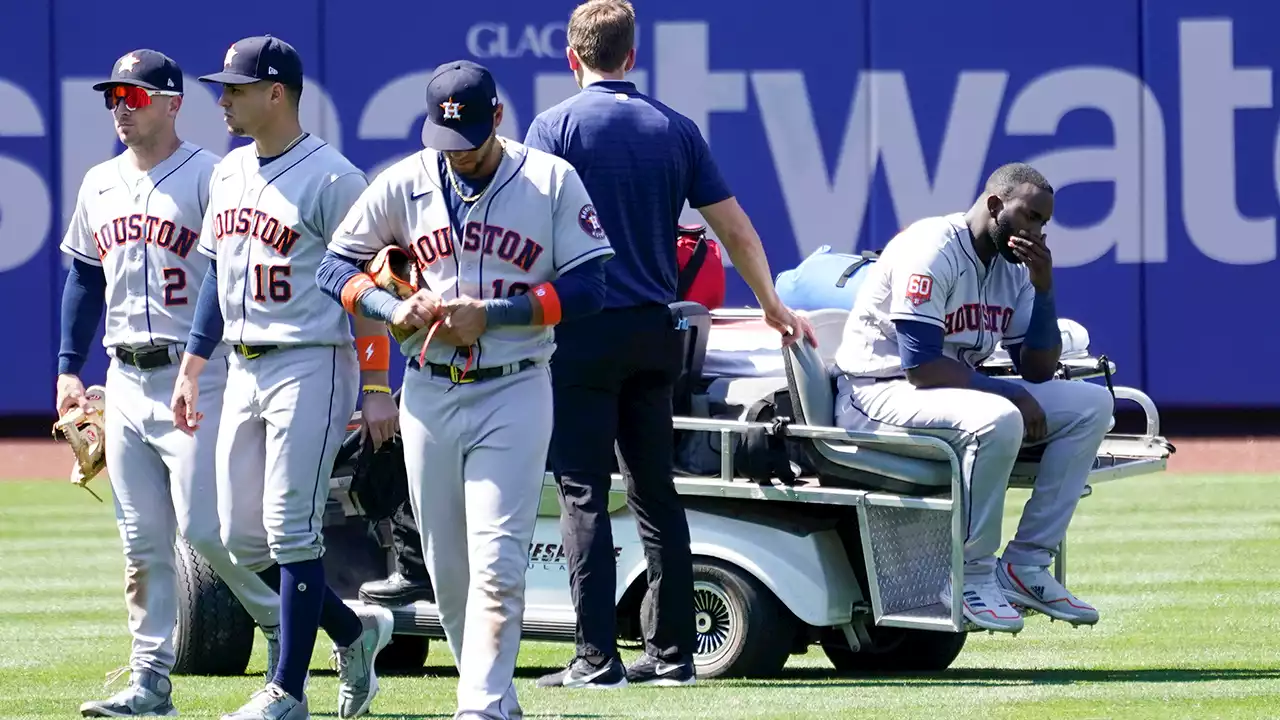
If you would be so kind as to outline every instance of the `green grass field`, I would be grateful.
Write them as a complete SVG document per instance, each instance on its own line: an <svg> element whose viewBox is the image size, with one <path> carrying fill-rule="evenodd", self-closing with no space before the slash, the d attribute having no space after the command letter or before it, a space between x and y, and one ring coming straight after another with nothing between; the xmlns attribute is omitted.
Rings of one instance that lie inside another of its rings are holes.
<svg viewBox="0 0 1280 720"><path fill-rule="evenodd" d="M1161 718L1272 718L1280 716L1280 479L1269 476L1177 476L1168 474L1104 484L1082 504L1072 528L1070 586L1101 609L1102 623L1093 629L1076 629L1035 616L1019 636L976 634L948 673L908 677L833 678L819 648L793 658L784 677L773 681L712 681L682 689L631 688L613 693L536 690L533 677L564 662L570 646L527 642L521 652L518 686L527 716L551 718L799 718L811 717L938 718ZM0 717L77 717L80 701L113 693L102 689L105 674L126 661L129 642L122 599L122 560L111 508L62 483L0 483ZM452 715L456 675L443 643L434 644L423 677L386 677L373 716L446 718ZM215 717L239 706L260 684L264 658L260 639L247 676L234 678L176 677L175 701L183 717ZM312 664L311 708L314 715L336 716L336 686L322 634ZM1005 534L1011 531L1026 494L1011 493Z"/></svg>

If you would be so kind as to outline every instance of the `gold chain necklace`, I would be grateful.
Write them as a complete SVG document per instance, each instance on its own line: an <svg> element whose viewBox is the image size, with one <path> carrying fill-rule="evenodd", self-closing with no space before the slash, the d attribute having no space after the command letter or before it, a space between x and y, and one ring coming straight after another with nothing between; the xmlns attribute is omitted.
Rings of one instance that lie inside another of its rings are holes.
<svg viewBox="0 0 1280 720"><path fill-rule="evenodd" d="M447 173L448 178L453 189L465 203L471 203L481 198L487 191L492 183L492 177L476 195L469 196L464 193L456 177L452 167L446 159Z"/></svg>
<svg viewBox="0 0 1280 720"><path fill-rule="evenodd" d="M281 153L281 155L286 153L302 141L309 134L304 130L299 136L289 143L286 147Z"/></svg>
<svg viewBox="0 0 1280 720"><path fill-rule="evenodd" d="M457 178L451 164L446 157L445 161L448 179L453 189L465 203L472 203L483 197L492 184L494 177L496 177L496 171L485 185L479 192L472 196L469 196L464 193ZM502 147L502 141L499 137L499 146Z"/></svg>

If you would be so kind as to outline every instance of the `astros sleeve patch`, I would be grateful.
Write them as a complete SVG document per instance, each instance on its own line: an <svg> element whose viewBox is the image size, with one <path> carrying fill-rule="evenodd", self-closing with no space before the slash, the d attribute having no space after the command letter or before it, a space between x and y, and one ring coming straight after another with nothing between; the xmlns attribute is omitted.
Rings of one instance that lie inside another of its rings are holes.
<svg viewBox="0 0 1280 720"><path fill-rule="evenodd" d="M909 302L915 306L919 306L931 300L933 284L933 279L931 276L922 274L911 274L907 280L904 297Z"/></svg>
<svg viewBox="0 0 1280 720"><path fill-rule="evenodd" d="M891 320L908 320L929 322L940 326L944 324L945 308L954 290L953 263L940 250L939 244L930 242L919 248L907 248L913 252L901 252L880 261L889 263L888 314Z"/></svg>

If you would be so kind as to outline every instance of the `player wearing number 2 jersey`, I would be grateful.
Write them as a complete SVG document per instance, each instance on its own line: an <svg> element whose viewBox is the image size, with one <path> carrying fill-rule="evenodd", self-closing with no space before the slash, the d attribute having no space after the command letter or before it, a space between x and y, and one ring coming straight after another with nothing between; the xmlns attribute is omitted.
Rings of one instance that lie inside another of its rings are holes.
<svg viewBox="0 0 1280 720"><path fill-rule="evenodd" d="M1113 398L1104 386L1053 379L1062 347L1053 297L1052 263L1042 230L1053 212L1053 190L1040 173L1021 163L998 168L988 180L984 193L968 212L918 220L892 239L869 271L849 317L835 361L840 371L835 422L849 430L906 429L938 436L954 445L966 470L966 530L963 611L967 620L986 629L1019 632L1024 620L1015 606L1030 608L1075 624L1093 624L1099 613L1065 589L1047 569L1065 534L1112 416ZM997 562L1006 487L1022 445L1045 445L1038 475L1015 536ZM974 369L992 354L998 342L1008 350L1021 379L993 379ZM949 607L952 590L948 583L939 596Z"/></svg>
<svg viewBox="0 0 1280 720"><path fill-rule="evenodd" d="M401 419L413 515L417 519L444 630L459 670L456 718L498 720L522 717L513 681L524 607L524 582L552 428L552 392L548 362L555 349L553 329L560 321L597 312L605 296L603 263L614 254L581 180L569 162L496 135L503 113L493 77L484 67L466 61L441 65L427 84L426 148L377 176L334 236L319 279L330 295L352 311L417 330L401 345L410 360L404 383ZM423 280L420 292L404 302L374 285L358 268L389 245L397 245L412 257Z"/></svg>
<svg viewBox="0 0 1280 720"><path fill-rule="evenodd" d="M217 473L225 538L236 562L258 573L281 593L281 659L272 679L239 710L225 717L234 720L300 720L308 716L305 682L319 624L333 640L339 675L339 718L365 714L379 686L373 672L375 655L388 643L393 625L389 610L375 607L356 615L326 585L323 563L322 523L332 467L356 404L361 369L380 392L379 401L365 401L365 414L394 419L395 409L385 386L388 355L385 328L372 320L358 323L362 358L378 358L374 366L358 364L348 315L325 299L316 286L315 274L328 238L366 184L365 176L330 145L302 130L297 117L303 82L302 61L290 45L270 36L241 39L226 52L223 71L200 79L222 85L221 104L231 133L254 138L254 143L233 149L214 169L198 250L213 259L202 287L188 351L172 398L178 427L194 432L201 421L191 401L198 395L197 379L206 365L229 364L225 407L218 432ZM208 347L223 339L233 348L228 360L209 360Z"/></svg>
<svg viewBox="0 0 1280 720"><path fill-rule="evenodd" d="M105 455L125 558L125 598L132 641L130 685L108 699L84 703L80 711L86 716L174 715L169 675L176 661L174 639L179 597L174 541L175 529L216 571L268 636L268 666L277 655L278 598L256 574L234 564L220 537L213 464L216 437L213 431L192 439L169 423L169 398L192 321L196 287L209 261L195 250L216 156L178 137L174 124L182 103L183 75L175 62L160 52L141 48L118 58L109 79L93 87L103 93L125 152L91 169L85 176L61 248L72 260L64 292L57 400L60 415L85 398L79 374L105 306L105 346L110 357L105 392ZM197 408L211 418L219 417L226 369L215 367L208 375L208 392ZM226 355L225 345L212 349L218 359Z"/></svg>

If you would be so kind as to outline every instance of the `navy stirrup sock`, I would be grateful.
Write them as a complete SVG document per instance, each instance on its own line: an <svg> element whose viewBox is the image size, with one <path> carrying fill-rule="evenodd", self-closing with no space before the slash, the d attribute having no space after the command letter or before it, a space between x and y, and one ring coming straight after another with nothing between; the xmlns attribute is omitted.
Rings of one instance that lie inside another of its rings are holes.
<svg viewBox="0 0 1280 720"><path fill-rule="evenodd" d="M325 583L324 598L320 616L320 626L335 644L344 648L355 642L363 631L363 625L358 617ZM270 567L257 573L262 580L279 594L281 585L281 573L280 566L274 564Z"/></svg>
<svg viewBox="0 0 1280 720"><path fill-rule="evenodd" d="M273 681L293 697L301 700L306 677L314 647L325 590L323 567L319 559L282 565L279 572L281 592L281 655Z"/></svg>

